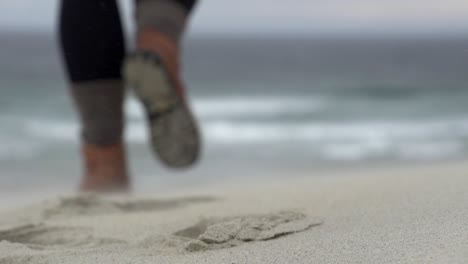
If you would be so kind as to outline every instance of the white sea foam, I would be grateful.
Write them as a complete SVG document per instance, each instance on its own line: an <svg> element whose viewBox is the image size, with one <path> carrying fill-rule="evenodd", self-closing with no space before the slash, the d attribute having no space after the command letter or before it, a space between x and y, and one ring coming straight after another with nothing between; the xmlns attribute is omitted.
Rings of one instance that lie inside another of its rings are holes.
<svg viewBox="0 0 468 264"><path fill-rule="evenodd" d="M294 122L268 121L239 121L218 118L218 119L205 119L202 123L202 129L206 144L217 149L229 149L229 151L244 150L260 144L272 146L297 146L297 152L306 150L325 159L338 160L359 160L377 157L398 157L407 159L420 158L442 158L464 152L468 146L468 120L463 118L448 120L410 121L395 121L377 122L373 121L351 122L318 122L314 121ZM69 121L50 119L23 119L17 125L17 132L0 132L0 159L15 157L20 158L26 158L39 153L49 146L60 144L77 142L79 133L77 124ZM128 141L133 144L145 144L147 140L147 132L144 123L140 120L133 120L128 123L126 134Z"/></svg>
<svg viewBox="0 0 468 264"><path fill-rule="evenodd" d="M324 98L312 97L313 96L297 97L239 97L221 97L195 98L193 101L194 112L201 118L240 117L261 117L276 116L280 114L291 114L312 113L321 110L327 106L327 102ZM130 119L141 119L144 115L140 104L135 99L131 99L126 102L126 111Z"/></svg>
<svg viewBox="0 0 468 264"><path fill-rule="evenodd" d="M228 143L251 142L289 141L294 140L327 142L331 141L346 142L360 141L373 143L393 140L406 141L428 140L432 138L459 137L468 137L468 120L460 119L461 120L443 121L412 122L406 121L382 122L352 122L346 123L318 122L286 123L282 122L222 121L207 122L205 125L206 136L212 140Z"/></svg>
<svg viewBox="0 0 468 264"><path fill-rule="evenodd" d="M78 126L76 123L60 121L61 120L50 120L44 119L42 120L37 119L33 120L30 120L24 124L26 131L30 137L44 140L61 141L76 141L78 134Z"/></svg>

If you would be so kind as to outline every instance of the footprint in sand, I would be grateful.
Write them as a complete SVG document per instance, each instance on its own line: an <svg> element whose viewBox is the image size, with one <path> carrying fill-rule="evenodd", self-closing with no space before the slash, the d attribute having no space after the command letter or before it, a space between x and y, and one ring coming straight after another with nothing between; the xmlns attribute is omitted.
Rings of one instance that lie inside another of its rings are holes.
<svg viewBox="0 0 468 264"><path fill-rule="evenodd" d="M90 246L119 243L123 243L123 241L112 239L98 238L92 237L92 231L90 228L78 227L66 227L50 226L43 224L33 224L29 225L26 225L4 230L0 230L0 242L5 242L24 245L29 248L39 250L56 247L68 247L66 248L85 246Z"/></svg>
<svg viewBox="0 0 468 264"><path fill-rule="evenodd" d="M93 215L98 215L112 213L139 212L140 211L160 211L173 209L197 203L204 203L216 201L217 199L210 197L190 197L175 199L160 200L148 199L143 200L133 199L122 199L106 197L107 198L97 195L82 195L74 197L61 198L47 202L43 211L42 210L42 215L45 219L57 216Z"/></svg>
<svg viewBox="0 0 468 264"><path fill-rule="evenodd" d="M306 215L298 212L286 211L272 214L241 216L235 217L206 219L190 227L179 231L168 237L159 237L151 242L147 240L143 242L144 247L155 243L169 251L171 248L177 251L194 252L234 247L245 243L257 241L265 241L305 231L312 227L323 224L321 220L307 217Z"/></svg>

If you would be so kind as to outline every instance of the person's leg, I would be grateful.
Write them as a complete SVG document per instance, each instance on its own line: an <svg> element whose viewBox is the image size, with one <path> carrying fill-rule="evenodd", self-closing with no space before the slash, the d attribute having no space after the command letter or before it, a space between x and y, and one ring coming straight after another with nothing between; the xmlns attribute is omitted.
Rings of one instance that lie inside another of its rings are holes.
<svg viewBox="0 0 468 264"><path fill-rule="evenodd" d="M102 190L125 189L128 185L124 146L122 142L123 126L123 106L124 88L121 75L121 67L125 53L123 34L118 8L116 0L61 0L59 31L64 60L74 102L81 122L82 138L83 143L84 175L82 186L82 190Z"/></svg>
<svg viewBox="0 0 468 264"><path fill-rule="evenodd" d="M197 1L195 0L136 0L136 19L138 32L144 31L148 29L153 29L165 35L178 43L180 40L185 30L188 19Z"/></svg>
<svg viewBox="0 0 468 264"><path fill-rule="evenodd" d="M198 158L200 145L200 139L197 126L184 95L184 89L180 71L180 42L186 26L188 18L195 2L186 0L136 0L137 39L136 52L128 58L124 71L128 82L134 89L136 94L143 103L147 112L153 150L166 165L176 168L191 166Z"/></svg>

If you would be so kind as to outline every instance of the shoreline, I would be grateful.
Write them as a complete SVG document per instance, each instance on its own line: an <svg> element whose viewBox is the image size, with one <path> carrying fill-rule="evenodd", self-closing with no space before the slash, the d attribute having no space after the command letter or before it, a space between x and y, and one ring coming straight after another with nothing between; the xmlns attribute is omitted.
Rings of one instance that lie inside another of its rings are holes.
<svg viewBox="0 0 468 264"><path fill-rule="evenodd" d="M445 168L457 168L462 169L468 161L466 158L461 157L454 159L427 161L403 161L399 162L389 161L372 162L368 161L348 163L343 163L332 165L332 163L318 166L311 165L299 167L291 166L280 168L247 168L234 171L224 172L222 177L217 177L221 172L218 168L207 177L204 169L195 168L196 172L180 173L159 168L155 171L163 174L151 178L147 175L134 176L134 189L125 195L147 195L151 196L156 195L169 196L179 194L203 192L209 192L216 189L232 189L233 185L240 189L246 188L243 183L247 182L255 188L265 185L265 181L283 184L285 180L305 180L317 178L338 177L351 177L360 174L370 175L378 170L380 175L388 175L390 171L395 171L405 173L409 171L420 171ZM46 187L37 188L37 184L28 188L4 190L0 193L0 213L6 209L12 209L27 205L41 200L52 199L58 196L66 196L80 194L77 190L78 178L66 184L62 182L55 186L48 183ZM11 203L20 200L20 203Z"/></svg>

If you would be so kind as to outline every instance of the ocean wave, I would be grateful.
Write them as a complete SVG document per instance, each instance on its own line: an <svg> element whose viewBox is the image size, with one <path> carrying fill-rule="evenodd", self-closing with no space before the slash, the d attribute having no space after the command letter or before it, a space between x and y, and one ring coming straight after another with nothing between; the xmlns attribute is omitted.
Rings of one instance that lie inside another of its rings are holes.
<svg viewBox="0 0 468 264"><path fill-rule="evenodd" d="M295 97L275 97L271 96L255 97L249 97L235 96L233 97L227 97L195 98L193 101L194 112L201 118L236 117L257 117L276 116L280 114L292 114L311 113L322 110L327 106L327 99L313 96ZM143 118L144 116L141 106L135 99L131 99L126 102L125 110L128 116L132 119L138 120Z"/></svg>
<svg viewBox="0 0 468 264"><path fill-rule="evenodd" d="M312 142L316 141L320 142L329 141L361 141L372 142L398 140L420 140L436 138L468 137L468 120L462 119L455 120L409 121L390 121L384 122L376 121L339 123L323 122L300 122L296 123L274 122L252 122L224 121L206 122L205 129L208 138L222 142L227 142L236 143L241 142L288 141L295 140Z"/></svg>
<svg viewBox="0 0 468 264"><path fill-rule="evenodd" d="M349 122L262 122L222 120L206 120L201 124L206 144L212 149L225 149L234 152L249 149L256 145L275 147L289 147L294 146L296 152L305 152L330 160L358 160L382 157L399 157L404 159L425 158L442 158L468 151L468 120L462 117L449 120L408 121L385 121ZM11 158L28 158L41 152L49 146L78 142L79 131L76 123L62 120L33 119L23 121L17 125L18 132L0 133L0 160ZM130 121L127 126L126 137L131 144L147 144L147 132L143 122L139 121Z"/></svg>
<svg viewBox="0 0 468 264"><path fill-rule="evenodd" d="M8 135L0 134L0 160L10 160L27 159L32 158L39 154L40 154L43 144L39 142L32 140L26 139L22 139Z"/></svg>

